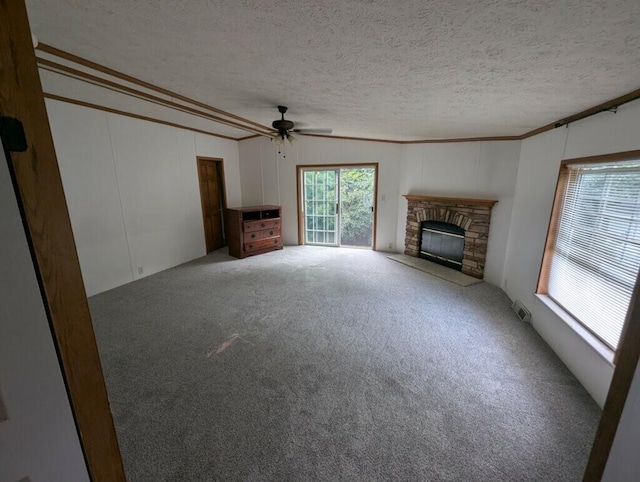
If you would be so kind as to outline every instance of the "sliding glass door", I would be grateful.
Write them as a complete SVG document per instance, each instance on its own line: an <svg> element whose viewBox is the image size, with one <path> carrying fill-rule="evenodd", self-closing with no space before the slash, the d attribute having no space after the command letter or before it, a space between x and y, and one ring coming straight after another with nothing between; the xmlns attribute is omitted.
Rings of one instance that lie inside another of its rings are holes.
<svg viewBox="0 0 640 482"><path fill-rule="evenodd" d="M336 247L339 243L338 228L338 218L337 213L338 209L337 198L339 179L338 172L334 170L310 170L303 173L304 184L305 242L309 244L331 245Z"/></svg>
<svg viewBox="0 0 640 482"><path fill-rule="evenodd" d="M302 217L304 224L303 235L305 244L310 244L336 246L373 247L375 184L375 167L347 167L345 168L302 168L302 186L303 210Z"/></svg>
<svg viewBox="0 0 640 482"><path fill-rule="evenodd" d="M375 172L375 168L344 168L339 170L339 207L340 245L344 246L365 247L373 247Z"/></svg>

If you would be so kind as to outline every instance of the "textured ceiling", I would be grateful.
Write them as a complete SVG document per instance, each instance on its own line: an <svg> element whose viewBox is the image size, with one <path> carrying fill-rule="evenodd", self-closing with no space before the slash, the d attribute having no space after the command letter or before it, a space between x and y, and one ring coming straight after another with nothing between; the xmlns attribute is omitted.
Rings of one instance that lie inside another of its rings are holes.
<svg viewBox="0 0 640 482"><path fill-rule="evenodd" d="M42 42L266 125L278 116L275 106L282 103L291 107L287 117L307 127L332 127L335 135L406 139L448 138L520 134L640 88L640 0L536 0L288 1L244 0L216 1L26 0L33 31Z"/></svg>

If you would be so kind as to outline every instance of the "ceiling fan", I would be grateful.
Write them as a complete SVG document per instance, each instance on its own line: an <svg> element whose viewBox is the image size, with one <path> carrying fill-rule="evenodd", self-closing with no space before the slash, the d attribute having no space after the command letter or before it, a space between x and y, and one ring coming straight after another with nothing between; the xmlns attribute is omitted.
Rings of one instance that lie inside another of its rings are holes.
<svg viewBox="0 0 640 482"><path fill-rule="evenodd" d="M302 128L296 129L294 122L284 119L284 115L288 109L286 106L277 106L278 110L281 114L281 119L273 121L272 126L278 133L273 139L278 146L282 146L286 138L290 144L295 143L296 139L291 133L310 134L331 134L333 129L314 128L308 129Z"/></svg>

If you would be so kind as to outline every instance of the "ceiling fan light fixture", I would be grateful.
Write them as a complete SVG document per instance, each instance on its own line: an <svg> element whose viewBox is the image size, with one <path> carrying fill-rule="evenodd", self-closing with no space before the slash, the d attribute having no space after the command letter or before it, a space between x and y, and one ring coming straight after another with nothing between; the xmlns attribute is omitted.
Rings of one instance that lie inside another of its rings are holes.
<svg viewBox="0 0 640 482"><path fill-rule="evenodd" d="M293 134L288 134L287 138L290 145L294 145L297 141L297 138L292 135Z"/></svg>
<svg viewBox="0 0 640 482"><path fill-rule="evenodd" d="M284 139L282 135L280 134L279 134L271 140L275 142L277 146L281 147L284 143Z"/></svg>

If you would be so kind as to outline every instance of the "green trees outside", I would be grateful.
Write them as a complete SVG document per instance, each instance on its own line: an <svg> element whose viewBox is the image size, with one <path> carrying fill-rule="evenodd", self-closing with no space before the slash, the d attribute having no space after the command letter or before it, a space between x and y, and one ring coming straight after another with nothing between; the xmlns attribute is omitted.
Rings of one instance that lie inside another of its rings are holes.
<svg viewBox="0 0 640 482"><path fill-rule="evenodd" d="M316 244L334 244L336 241L335 224L336 184L336 175L335 171L324 171L321 170L305 172L304 182L305 196L305 219L306 238L307 242Z"/></svg>
<svg viewBox="0 0 640 482"><path fill-rule="evenodd" d="M372 246L372 208L374 204L374 169L370 168L360 169L342 169L340 177L341 223L341 244L353 246Z"/></svg>

